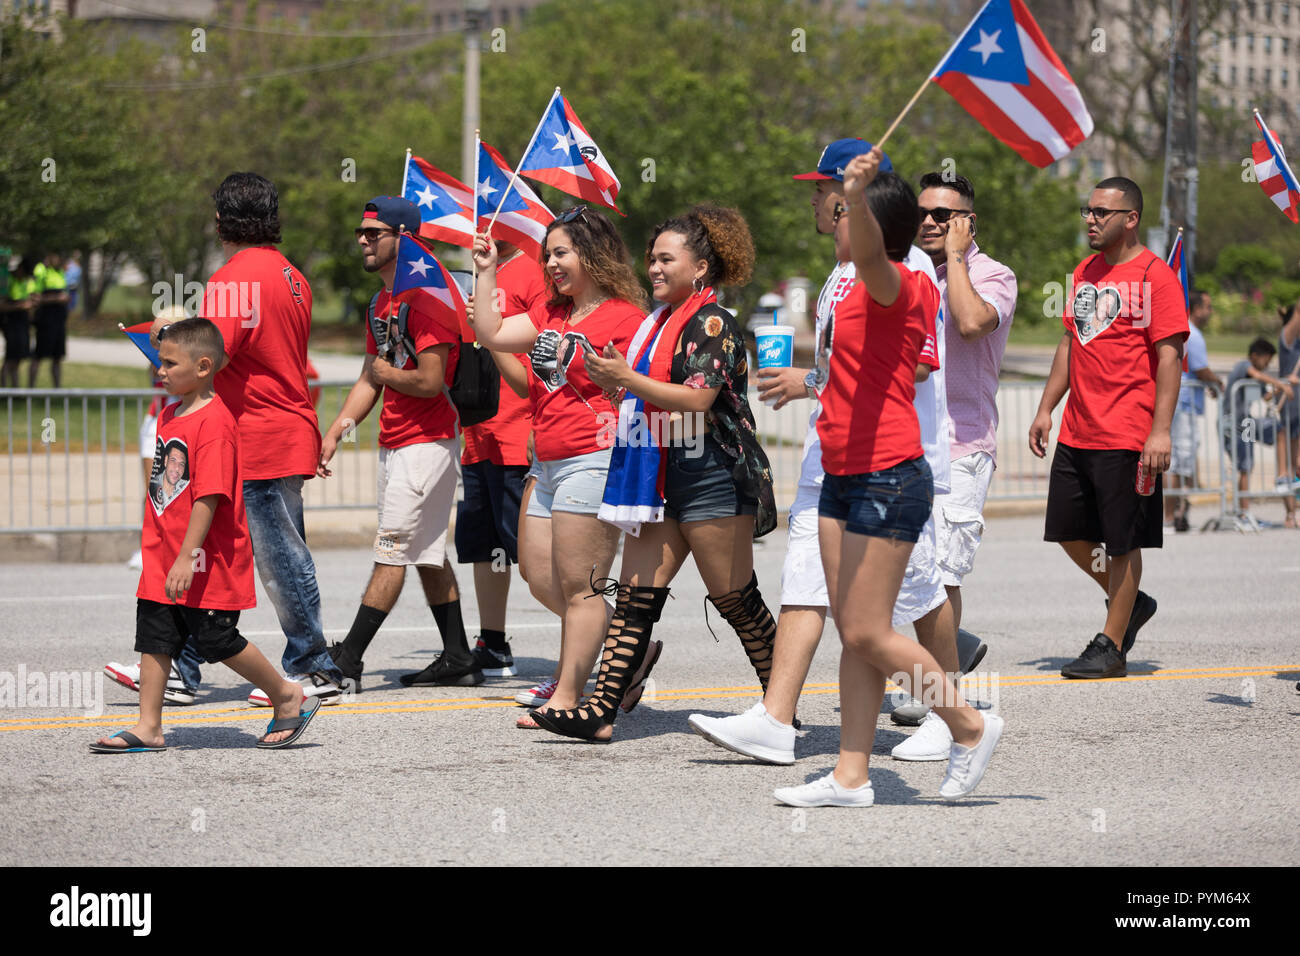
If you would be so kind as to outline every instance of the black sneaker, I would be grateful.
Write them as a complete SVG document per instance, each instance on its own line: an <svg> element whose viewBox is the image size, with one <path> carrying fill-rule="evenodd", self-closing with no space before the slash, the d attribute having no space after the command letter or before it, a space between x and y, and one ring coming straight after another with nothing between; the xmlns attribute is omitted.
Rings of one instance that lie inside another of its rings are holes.
<svg viewBox="0 0 1300 956"><path fill-rule="evenodd" d="M1156 612L1158 604L1154 598L1139 589L1123 639L1122 652L1126 659L1135 642L1138 630L1147 623ZM1109 600L1105 604L1109 609Z"/></svg>
<svg viewBox="0 0 1300 956"><path fill-rule="evenodd" d="M344 679L340 686L345 693L349 691L356 693L361 693L360 679L363 671L363 662L355 659L346 653L343 642L338 642L328 646L327 650L331 658L342 674Z"/></svg>
<svg viewBox="0 0 1300 956"><path fill-rule="evenodd" d="M1174 519L1173 525L1176 533L1187 533L1190 529L1190 524L1185 514L1177 514Z"/></svg>
<svg viewBox="0 0 1300 956"><path fill-rule="evenodd" d="M1062 668L1061 675L1066 678L1083 679L1097 679L1127 677L1126 661L1111 639L1103 633L1098 633L1077 659Z"/></svg>
<svg viewBox="0 0 1300 956"><path fill-rule="evenodd" d="M482 671L484 677L504 677L515 676L518 672L514 665L514 660L508 644L503 652L492 650L481 637L477 641L476 645L472 652L473 661Z"/></svg>
<svg viewBox="0 0 1300 956"><path fill-rule="evenodd" d="M440 654L434 661L419 673L401 675L399 679L402 684L409 687L438 686L474 686L484 682L484 673L476 661L461 662L450 659L444 654Z"/></svg>

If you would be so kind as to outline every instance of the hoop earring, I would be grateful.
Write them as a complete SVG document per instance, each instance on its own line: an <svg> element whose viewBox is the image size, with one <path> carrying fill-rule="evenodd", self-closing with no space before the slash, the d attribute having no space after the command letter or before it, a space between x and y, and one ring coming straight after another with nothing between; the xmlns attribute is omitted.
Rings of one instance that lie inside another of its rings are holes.
<svg viewBox="0 0 1300 956"><path fill-rule="evenodd" d="M702 278L696 278L692 283L692 288L696 294L702 294L705 289L706 288Z"/></svg>

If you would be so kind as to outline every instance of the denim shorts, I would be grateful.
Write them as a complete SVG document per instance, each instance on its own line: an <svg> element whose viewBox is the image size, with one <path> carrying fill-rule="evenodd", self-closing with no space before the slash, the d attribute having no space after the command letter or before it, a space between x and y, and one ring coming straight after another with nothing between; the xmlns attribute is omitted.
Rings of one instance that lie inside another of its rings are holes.
<svg viewBox="0 0 1300 956"><path fill-rule="evenodd" d="M928 464L922 456L879 471L843 476L825 474L818 509L819 516L844 521L847 530L853 533L916 543L931 514L933 499L933 478Z"/></svg>
<svg viewBox="0 0 1300 956"><path fill-rule="evenodd" d="M554 511L595 515L599 512L607 478L612 449L602 449L591 453L553 461L535 461L529 474L536 474L536 481L526 514L549 519Z"/></svg>
<svg viewBox="0 0 1300 956"><path fill-rule="evenodd" d="M701 442L691 446L674 446L669 448L665 479L665 517L682 523L757 514L757 501L742 496L733 477L734 461L711 434L706 434Z"/></svg>

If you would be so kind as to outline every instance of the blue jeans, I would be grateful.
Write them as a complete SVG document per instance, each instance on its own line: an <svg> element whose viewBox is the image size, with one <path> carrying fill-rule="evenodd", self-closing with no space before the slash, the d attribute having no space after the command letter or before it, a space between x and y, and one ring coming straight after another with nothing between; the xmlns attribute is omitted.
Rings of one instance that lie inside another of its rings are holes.
<svg viewBox="0 0 1300 956"><path fill-rule="evenodd" d="M244 480L242 490L256 567L261 581L275 608L278 619L287 641L281 665L286 674L322 673L339 682L343 676L329 656L322 630L320 598L313 561L305 540L302 497L303 477L287 477L275 479ZM199 687L201 658L188 642L176 663L185 685L191 688Z"/></svg>

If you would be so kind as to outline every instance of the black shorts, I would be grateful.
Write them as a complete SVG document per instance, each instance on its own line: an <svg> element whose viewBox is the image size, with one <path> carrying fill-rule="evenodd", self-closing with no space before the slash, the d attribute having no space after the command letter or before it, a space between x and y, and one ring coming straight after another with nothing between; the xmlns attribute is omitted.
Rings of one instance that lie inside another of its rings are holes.
<svg viewBox="0 0 1300 956"><path fill-rule="evenodd" d="M1162 476L1157 476L1154 493L1149 496L1138 495L1135 484L1140 452L1129 450L1085 450L1058 443L1054 454L1050 476L1044 541L1084 541L1104 544L1109 557L1121 556L1134 549L1161 548L1163 540Z"/></svg>
<svg viewBox="0 0 1300 956"><path fill-rule="evenodd" d="M757 514L757 501L744 495L733 477L735 461L709 432L694 446L670 446L667 452L668 459L665 474L664 518L685 523Z"/></svg>
<svg viewBox="0 0 1300 956"><path fill-rule="evenodd" d="M34 319L35 331L35 346L32 356L36 358L64 359L66 353L66 334L68 311L66 304L56 303L38 307Z"/></svg>
<svg viewBox="0 0 1300 956"><path fill-rule="evenodd" d="M194 649L207 663L217 663L226 660L242 651L249 643L236 629L240 612L233 610L210 610L156 602L137 598L136 652L163 655L176 659L188 640Z"/></svg>
<svg viewBox="0 0 1300 956"><path fill-rule="evenodd" d="M528 466L506 466L484 461L462 466L463 499L458 505L454 536L458 564L469 564L493 561L504 555L510 564L518 563L517 545L520 509Z"/></svg>
<svg viewBox="0 0 1300 956"><path fill-rule="evenodd" d="M28 358L31 354L30 331L31 321L28 312L6 314L3 319L5 350L4 358L6 362L15 362Z"/></svg>

